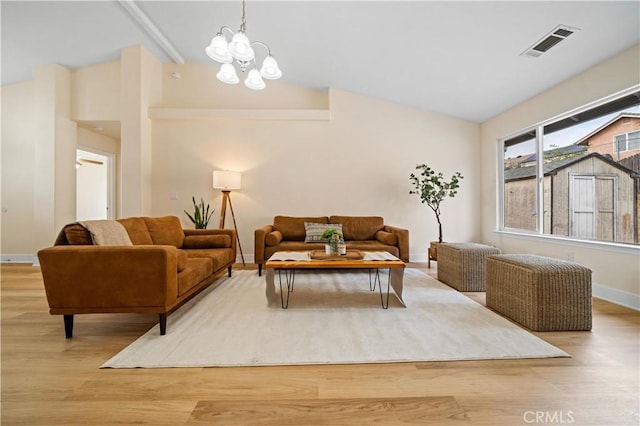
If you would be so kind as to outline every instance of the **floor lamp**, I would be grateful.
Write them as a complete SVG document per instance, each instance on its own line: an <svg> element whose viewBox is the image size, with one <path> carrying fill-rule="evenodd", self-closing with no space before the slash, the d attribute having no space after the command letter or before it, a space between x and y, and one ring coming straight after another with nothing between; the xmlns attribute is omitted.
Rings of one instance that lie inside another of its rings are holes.
<svg viewBox="0 0 640 426"><path fill-rule="evenodd" d="M243 252L241 246L234 213L231 201L230 194L231 190L236 190L241 188L241 172L225 171L213 171L213 189L222 189L222 203L221 207L219 229L224 229L226 213L227 202L230 207L239 250L241 255L243 266L245 266L245 262Z"/></svg>

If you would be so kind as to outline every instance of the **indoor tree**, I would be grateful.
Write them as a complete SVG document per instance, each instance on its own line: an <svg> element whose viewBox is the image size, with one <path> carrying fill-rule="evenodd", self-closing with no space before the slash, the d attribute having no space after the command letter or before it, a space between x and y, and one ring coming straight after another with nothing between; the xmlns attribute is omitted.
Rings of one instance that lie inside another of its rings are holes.
<svg viewBox="0 0 640 426"><path fill-rule="evenodd" d="M415 189L410 191L410 194L414 194L418 195L422 203L427 204L434 212L438 223L439 231L438 243L442 243L443 239L442 225L440 217L441 213L440 206L441 202L447 197L453 198L457 193L460 180L464 178L460 172L455 172L449 181L445 180L442 172L436 172L431 168L424 164L416 165L417 174L413 173L410 174L410 180L413 184Z"/></svg>

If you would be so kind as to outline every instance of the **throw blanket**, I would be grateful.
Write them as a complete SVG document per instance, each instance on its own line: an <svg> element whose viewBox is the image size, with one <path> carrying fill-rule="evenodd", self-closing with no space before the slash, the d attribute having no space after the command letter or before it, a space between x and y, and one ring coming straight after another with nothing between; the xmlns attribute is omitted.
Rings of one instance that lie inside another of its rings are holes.
<svg viewBox="0 0 640 426"><path fill-rule="evenodd" d="M113 246L120 245L133 245L126 230L123 225L116 221L112 220L93 220L91 221L83 221L78 223L90 232L94 245L109 245Z"/></svg>

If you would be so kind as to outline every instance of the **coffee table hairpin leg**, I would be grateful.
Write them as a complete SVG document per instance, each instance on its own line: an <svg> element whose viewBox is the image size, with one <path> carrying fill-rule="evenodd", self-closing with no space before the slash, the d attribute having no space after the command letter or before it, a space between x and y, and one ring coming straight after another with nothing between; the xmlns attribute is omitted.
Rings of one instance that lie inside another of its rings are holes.
<svg viewBox="0 0 640 426"><path fill-rule="evenodd" d="M287 270L278 269L278 274L280 290L281 305L284 310L288 308L290 293L293 292L295 277L295 269ZM282 286L282 274L284 270L284 272L287 289L286 305L285 303Z"/></svg>
<svg viewBox="0 0 640 426"><path fill-rule="evenodd" d="M388 273L387 285L386 296L386 303L383 297L382 288L379 270L377 267L372 281L372 271L373 270L369 269L369 275L370 291L375 291L377 285L379 289L381 299L382 309L388 309L390 288L391 276L391 268L389 268Z"/></svg>

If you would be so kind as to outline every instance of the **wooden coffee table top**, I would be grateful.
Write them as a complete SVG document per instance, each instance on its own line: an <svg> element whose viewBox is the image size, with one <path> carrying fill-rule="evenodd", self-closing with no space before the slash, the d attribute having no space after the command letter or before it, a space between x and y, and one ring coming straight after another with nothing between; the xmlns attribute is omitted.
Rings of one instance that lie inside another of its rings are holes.
<svg viewBox="0 0 640 426"><path fill-rule="evenodd" d="M380 251L372 252L363 251L364 258L361 260L355 260L347 258L336 258L332 257L328 259L311 259L309 251L293 251L291 252L275 252L265 264L265 268L280 269L374 269L397 268L404 268L405 264L399 259L389 253Z"/></svg>

